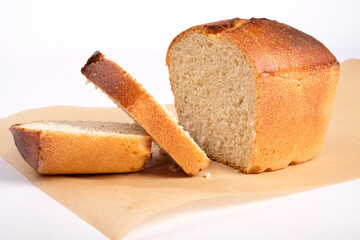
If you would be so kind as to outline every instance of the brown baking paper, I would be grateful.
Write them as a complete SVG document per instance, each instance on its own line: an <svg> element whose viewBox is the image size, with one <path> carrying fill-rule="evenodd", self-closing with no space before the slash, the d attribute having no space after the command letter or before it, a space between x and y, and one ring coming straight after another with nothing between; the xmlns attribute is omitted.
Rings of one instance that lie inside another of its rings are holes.
<svg viewBox="0 0 360 240"><path fill-rule="evenodd" d="M324 146L319 156L308 162L298 165L290 166L283 170L258 174L242 174L227 166L212 161L209 167L194 177L188 177L180 170L174 172L168 167L174 164L169 158L160 155L155 151L145 170L139 173L61 176L43 176L38 174L22 159L15 146L9 130L10 124L40 120L98 120L131 121L121 109L112 108L51 107L24 111L0 120L0 155L10 163L45 192L93 226L112 239L120 239L129 231L141 222L150 216L170 208L194 201L208 199L212 206L228 204L230 199L235 199L238 204L316 188L360 178L360 60L348 60L341 64L341 76L338 87L331 121ZM205 172L212 173L210 178L203 177Z"/></svg>

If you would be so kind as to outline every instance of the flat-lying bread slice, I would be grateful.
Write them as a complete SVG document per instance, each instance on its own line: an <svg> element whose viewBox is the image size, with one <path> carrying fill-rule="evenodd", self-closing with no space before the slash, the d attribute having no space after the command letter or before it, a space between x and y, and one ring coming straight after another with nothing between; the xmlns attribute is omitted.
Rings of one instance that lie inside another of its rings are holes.
<svg viewBox="0 0 360 240"><path fill-rule="evenodd" d="M96 51L89 59L81 71L87 79L93 83L105 93L120 107L121 107L152 136L152 137L174 160L189 176L197 174L198 172L207 167L210 161L204 152L199 147L190 136L165 109L134 79L119 66L115 63L105 58L102 53Z"/></svg>
<svg viewBox="0 0 360 240"><path fill-rule="evenodd" d="M15 143L22 157L38 172L42 174L79 174L102 173L117 173L134 172L143 170L147 159L151 156L151 150L152 138L139 126L135 124L112 122L74 121L44 121L21 124L14 124L10 129L13 135Z"/></svg>
<svg viewBox="0 0 360 240"><path fill-rule="evenodd" d="M193 27L181 33L174 39L169 47L166 60L169 70L171 86L175 97L175 104L179 121L210 158L229 165L246 173L255 173L280 169L292 164L302 163L316 156L321 149L327 130L339 75L339 65L336 59L324 45L311 36L284 24L266 19L240 19L236 18Z"/></svg>

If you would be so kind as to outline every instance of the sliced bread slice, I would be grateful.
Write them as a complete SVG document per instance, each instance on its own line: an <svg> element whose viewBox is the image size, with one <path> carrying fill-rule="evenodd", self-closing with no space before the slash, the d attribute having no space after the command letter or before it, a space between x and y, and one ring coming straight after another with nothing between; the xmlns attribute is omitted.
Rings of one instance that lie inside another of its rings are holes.
<svg viewBox="0 0 360 240"><path fill-rule="evenodd" d="M20 124L15 124L9 128L14 138L15 144L23 158L38 172L42 174L79 174L102 173L120 173L140 171L144 168L146 160L151 156L151 150L152 138L139 126L135 124L112 122L80 121L45 121Z"/></svg>
<svg viewBox="0 0 360 240"><path fill-rule="evenodd" d="M102 53L96 51L89 59L81 71L86 78L105 93L119 106L120 106L150 134L153 138L174 160L187 174L191 176L196 174L203 169L207 167L210 161L206 155L183 128L179 125L172 115L169 114L166 109L159 104L142 86L117 64L105 58Z"/></svg>

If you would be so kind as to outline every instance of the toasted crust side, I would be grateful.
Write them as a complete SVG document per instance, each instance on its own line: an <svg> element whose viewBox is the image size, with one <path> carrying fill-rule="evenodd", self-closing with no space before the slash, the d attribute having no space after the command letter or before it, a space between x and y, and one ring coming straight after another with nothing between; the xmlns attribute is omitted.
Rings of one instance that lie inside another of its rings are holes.
<svg viewBox="0 0 360 240"><path fill-rule="evenodd" d="M86 69L90 64L95 63L96 63L103 58L104 58L104 56L101 52L97 51L96 50L88 60L87 62L81 70L82 74L85 74Z"/></svg>
<svg viewBox="0 0 360 240"><path fill-rule="evenodd" d="M184 172L191 176L196 174L203 169L207 167L210 161L206 155L186 133L182 129L160 104L134 79L119 66L115 63L105 58L101 55L101 59L92 56L82 70L82 72L87 79L92 82L109 96L113 100L124 108L155 140L182 168ZM100 56L98 52L94 54ZM93 62L91 59L97 59Z"/></svg>
<svg viewBox="0 0 360 240"><path fill-rule="evenodd" d="M47 130L42 131L38 130L31 130L21 127L21 123L13 126L10 129L14 137L15 143L21 155L38 173L51 175L58 174L83 174L106 173L123 173L140 171L144 169L146 161L151 156L151 148L152 138L148 136L127 135L123 136L118 135L104 136L93 134L63 132L59 131Z"/></svg>
<svg viewBox="0 0 360 240"><path fill-rule="evenodd" d="M40 139L41 131L32 131L24 129L21 128L21 124L16 124L12 126L11 125L10 130L13 136L15 144L19 151L21 155L24 159L30 166L36 170L38 170L39 153L40 143Z"/></svg>
<svg viewBox="0 0 360 240"><path fill-rule="evenodd" d="M256 109L255 136L253 158L250 166L246 167L235 166L227 161L210 156L214 160L225 163L246 173L256 173L281 169L291 164L298 164L313 158L320 152L327 131L339 76L339 63L331 52L320 42L311 36L289 26L278 22L266 19L242 19L237 18L228 20L195 26L188 29L176 36L170 45L167 53L166 62L170 70L170 59L171 49L176 42L193 33L197 32L207 35L215 35L225 41L230 41L240 49L247 54L255 70L255 81L257 98Z"/></svg>

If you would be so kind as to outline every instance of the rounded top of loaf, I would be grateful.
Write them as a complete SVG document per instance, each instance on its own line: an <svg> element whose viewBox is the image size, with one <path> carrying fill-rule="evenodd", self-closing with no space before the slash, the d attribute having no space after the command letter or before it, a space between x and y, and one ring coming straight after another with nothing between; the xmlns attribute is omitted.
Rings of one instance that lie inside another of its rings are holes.
<svg viewBox="0 0 360 240"><path fill-rule="evenodd" d="M258 75L264 75L273 74L285 71L304 70L312 70L331 67L329 66L338 65L338 62L334 55L320 42L313 37L305 33L287 25L276 21L263 18L255 18L247 19L233 18L235 19L226 20L195 26L188 29L176 36L170 45L167 53L166 62L168 66L170 65L169 56L172 46L183 38L195 32L227 39L235 44L248 55L257 70Z"/></svg>

